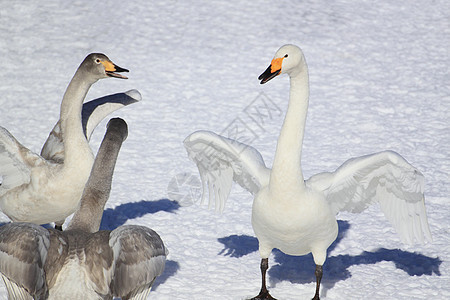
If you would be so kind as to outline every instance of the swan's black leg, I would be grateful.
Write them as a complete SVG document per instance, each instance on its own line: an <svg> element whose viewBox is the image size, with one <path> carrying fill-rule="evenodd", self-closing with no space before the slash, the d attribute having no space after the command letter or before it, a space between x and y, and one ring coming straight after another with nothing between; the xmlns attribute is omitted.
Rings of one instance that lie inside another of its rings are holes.
<svg viewBox="0 0 450 300"><path fill-rule="evenodd" d="M311 300L320 300L319 295L320 285L323 273L323 267L320 265L316 265L315 276L316 274L316 290L314 298Z"/></svg>
<svg viewBox="0 0 450 300"><path fill-rule="evenodd" d="M276 299L272 297L267 289L266 284L266 272L268 268L268 258L265 258L261 260L261 264L260 266L262 278L262 284L260 292L256 297L251 298L251 300L258 300L269 299L276 300Z"/></svg>

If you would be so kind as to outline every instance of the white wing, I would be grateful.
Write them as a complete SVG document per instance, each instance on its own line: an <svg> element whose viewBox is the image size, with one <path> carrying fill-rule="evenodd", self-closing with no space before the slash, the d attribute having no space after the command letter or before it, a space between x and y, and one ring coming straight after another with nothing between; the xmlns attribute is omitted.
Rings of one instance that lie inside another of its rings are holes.
<svg viewBox="0 0 450 300"><path fill-rule="evenodd" d="M4 225L0 227L0 272L4 280L8 293L10 299L33 299L32 296L36 299L44 298L47 292L47 288L45 280L44 264L45 264L47 253L50 243L48 231L42 227L34 224L17 222Z"/></svg>
<svg viewBox="0 0 450 300"><path fill-rule="evenodd" d="M90 101L83 104L82 115L82 124L85 135L88 141L89 141L94 130L101 121L107 116L113 112L123 107L137 102L142 99L140 93L136 90L131 90L124 93L113 94ZM51 132L41 151L41 156L48 160L51 160L62 163L64 160L64 147L61 134L60 123L59 120Z"/></svg>
<svg viewBox="0 0 450 300"><path fill-rule="evenodd" d="M255 194L264 186L268 184L270 176L270 169L267 168L261 155L255 148L231 139L221 136L209 131L197 131L188 136L184 141L185 147L191 160L195 162L199 171L203 187L202 202L204 201L206 186L209 188L209 201L210 207L214 196L216 210L222 211L231 189L232 182L233 180L253 194Z"/></svg>
<svg viewBox="0 0 450 300"><path fill-rule="evenodd" d="M134 225L126 225L113 230L110 235L109 244L113 251L114 259L113 258L114 272L112 281L110 285L114 296L124 299L146 299L153 283L157 276L161 275L164 270L166 258L168 252L158 234L147 227Z"/></svg>
<svg viewBox="0 0 450 300"><path fill-rule="evenodd" d="M0 196L13 188L30 182L31 168L40 165L44 165L48 163L41 157L20 144L5 128L0 127L0 182Z"/></svg>
<svg viewBox="0 0 450 300"><path fill-rule="evenodd" d="M431 241L431 235L428 224L424 202L424 176L400 155L392 151L383 151L383 152L351 159L347 161L334 172L328 173L321 173L313 176L305 183L312 188L323 191L332 209L336 214L340 211L346 211L358 213L367 208L370 204L378 202L387 218L396 230L403 242L411 244L416 240L422 244L424 240Z"/></svg>

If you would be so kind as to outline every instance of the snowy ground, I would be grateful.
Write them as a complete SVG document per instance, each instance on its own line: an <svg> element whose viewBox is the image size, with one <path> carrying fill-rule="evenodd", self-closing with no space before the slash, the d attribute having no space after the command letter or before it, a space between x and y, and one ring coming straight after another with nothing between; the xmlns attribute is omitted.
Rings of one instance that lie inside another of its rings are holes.
<svg viewBox="0 0 450 300"><path fill-rule="evenodd" d="M321 297L327 299L450 299L450 205L449 200L450 96L449 52L450 38L450 1L375 1L201 1L106 1L102 3L80 0L76 1L4 1L0 6L0 123L26 146L38 152L57 119L62 96L79 63L89 52L103 52L119 65L130 70L128 81L105 79L92 87L88 99L135 88L142 93L143 101L115 113L129 123L129 135L121 150L103 228L115 227L124 223L148 225L160 234L170 251L165 273L158 280L151 294L151 299L242 299L256 295L260 287L259 254L250 222L251 196L237 186L233 190L224 213L219 215L198 204L196 167L187 157L181 141L197 129L206 129L232 136L232 127L251 139L251 144L261 151L267 164L271 164L288 97L288 78L281 77L262 86L256 77L264 71L278 47L286 43L293 43L303 47L310 71L311 94L303 154L305 178L320 171L333 170L348 158L388 149L397 151L424 173L426 180L426 206L434 240L432 244L408 246L402 244L376 206L359 215L339 214L341 235L330 251L326 264ZM315 290L314 268L311 256L291 257L275 251L270 259L269 288L278 299L311 299ZM271 109L261 123L255 124L248 112L265 104ZM91 143L95 152L106 128L104 121L98 128ZM0 299L6 299L5 287L0 283ZM0 222L8 222L7 216L0 214ZM186 195L179 204L172 199Z"/></svg>

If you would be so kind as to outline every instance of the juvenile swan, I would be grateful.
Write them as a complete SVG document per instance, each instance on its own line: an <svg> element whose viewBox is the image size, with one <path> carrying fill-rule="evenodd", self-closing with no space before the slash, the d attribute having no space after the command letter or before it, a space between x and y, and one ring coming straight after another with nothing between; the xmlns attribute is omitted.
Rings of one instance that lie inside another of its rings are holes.
<svg viewBox="0 0 450 300"><path fill-rule="evenodd" d="M8 290L9 299L67 299L111 299L116 296L125 299L146 299L155 278L163 272L167 251L158 234L151 229L141 226L124 225L112 231L98 231L105 203L109 197L113 172L120 147L127 135L127 124L121 119L113 119L108 123L108 128L95 160L92 171L83 194L79 210L74 215L66 231L62 232L54 229L47 229L31 223L14 222L0 227L0 272Z"/></svg>
<svg viewBox="0 0 450 300"><path fill-rule="evenodd" d="M86 57L77 70L68 87L61 102L60 115L60 135L63 142L64 158L63 162L48 160L32 152L23 146L4 128L0 126L0 176L2 180L0 187L0 208L11 220L41 224L54 222L61 226L64 219L75 211L79 203L83 189L91 171L94 158L83 130L81 112L84 99L91 85L100 79L112 77L126 79L126 77L115 72L127 72L128 70L119 67L113 63L103 54L91 54Z"/></svg>
<svg viewBox="0 0 450 300"><path fill-rule="evenodd" d="M326 259L327 249L337 237L338 228L335 216L340 211L361 212L373 203L378 202L385 215L405 243L422 242L431 239L424 203L423 185L424 181L423 175L398 154L391 151L387 151L348 160L334 172L319 173L304 181L301 166L301 155L309 94L308 71L305 59L301 49L293 45L285 45L279 49L267 70L259 76L262 84L281 74L288 74L290 78L290 99L284 122L279 136L272 169L267 168L260 153L252 147L207 131L199 131L192 134L185 139L184 143L190 158L197 164L203 185L203 198L208 185L210 202L215 198L216 208L222 210L230 191L233 180L253 194L252 225L259 242L259 250L261 257L262 286L259 295L252 299L273 299L267 290L265 277L268 266L268 258L273 248L277 248L289 255L304 255L312 253L316 266L316 277L317 281L314 299L319 299L319 291L323 265Z"/></svg>

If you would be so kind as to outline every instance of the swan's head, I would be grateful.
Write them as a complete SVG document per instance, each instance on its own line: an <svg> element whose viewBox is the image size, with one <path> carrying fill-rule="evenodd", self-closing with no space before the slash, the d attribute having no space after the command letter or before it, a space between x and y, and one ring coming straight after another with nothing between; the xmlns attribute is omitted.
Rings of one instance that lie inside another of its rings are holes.
<svg viewBox="0 0 450 300"><path fill-rule="evenodd" d="M127 124L123 119L119 118L114 118L110 120L107 125L107 130L110 131L114 132L115 134L119 136L122 141L125 141L128 135L128 128Z"/></svg>
<svg viewBox="0 0 450 300"><path fill-rule="evenodd" d="M86 70L86 71L94 76L98 77L98 79L103 78L112 77L124 79L127 79L127 77L117 73L120 72L129 72L128 70L120 67L113 63L106 55L99 53L90 53L85 59L82 63L80 67Z"/></svg>
<svg viewBox="0 0 450 300"><path fill-rule="evenodd" d="M289 44L281 47L276 53L269 67L257 78L262 81L259 83L263 84L267 82L277 76L285 73L291 76L296 74L300 72L306 68L304 56L302 50L298 47L294 45Z"/></svg>

